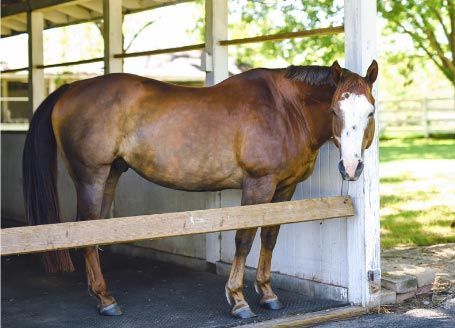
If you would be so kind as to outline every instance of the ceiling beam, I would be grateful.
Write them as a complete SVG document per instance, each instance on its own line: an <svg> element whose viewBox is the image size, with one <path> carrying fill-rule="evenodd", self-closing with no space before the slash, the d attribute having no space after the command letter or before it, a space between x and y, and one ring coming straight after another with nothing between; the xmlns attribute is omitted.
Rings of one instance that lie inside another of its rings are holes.
<svg viewBox="0 0 455 328"><path fill-rule="evenodd" d="M123 0L122 2L122 6L128 9L140 9L142 6L142 1L138 0Z"/></svg>
<svg viewBox="0 0 455 328"><path fill-rule="evenodd" d="M96 0L92 1L89 1L81 3L80 5L93 11L99 14L102 14L103 12L103 8L102 1Z"/></svg>
<svg viewBox="0 0 455 328"><path fill-rule="evenodd" d="M1 24L15 31L18 31L23 32L27 30L27 28L26 24L23 23L16 20L10 19L12 18L6 19L2 19Z"/></svg>
<svg viewBox="0 0 455 328"><path fill-rule="evenodd" d="M59 7L55 9L58 10L58 11L68 15L68 16L73 17L77 19L90 19L91 17L90 11L80 6L74 5L76 6L71 6Z"/></svg>
<svg viewBox="0 0 455 328"><path fill-rule="evenodd" d="M62 13L55 10L51 11L48 11L44 12L44 18L49 21L56 24L60 24L67 23L70 21L68 16L67 15Z"/></svg>
<svg viewBox="0 0 455 328"><path fill-rule="evenodd" d="M9 28L5 26L3 26L3 22L2 21L1 30L1 35L4 36L10 35L12 32L13 31Z"/></svg>

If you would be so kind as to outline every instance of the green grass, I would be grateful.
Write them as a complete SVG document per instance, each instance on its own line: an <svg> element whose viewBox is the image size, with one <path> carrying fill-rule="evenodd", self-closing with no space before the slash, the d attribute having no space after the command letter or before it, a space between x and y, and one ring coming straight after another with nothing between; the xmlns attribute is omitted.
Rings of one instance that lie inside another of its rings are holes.
<svg viewBox="0 0 455 328"><path fill-rule="evenodd" d="M455 219L455 139L393 139L380 141L380 165L381 215L381 243L384 249L399 246L423 246L451 242L455 242L455 229L450 226Z"/></svg>

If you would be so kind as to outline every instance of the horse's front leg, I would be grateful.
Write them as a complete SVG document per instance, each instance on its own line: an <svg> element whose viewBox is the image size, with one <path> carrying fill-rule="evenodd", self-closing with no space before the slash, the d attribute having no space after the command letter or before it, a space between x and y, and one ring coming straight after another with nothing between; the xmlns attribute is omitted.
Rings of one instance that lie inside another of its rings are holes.
<svg viewBox="0 0 455 328"><path fill-rule="evenodd" d="M235 238L236 250L229 277L226 287L226 296L229 302L233 307L231 313L238 318L249 318L256 315L250 309L248 304L245 299L243 292L243 282L245 266L245 261L253 243L257 228L238 230ZM244 179L243 186L242 201L242 205L250 205L271 202L275 190L276 184L272 176L266 176L257 179L249 178Z"/></svg>
<svg viewBox="0 0 455 328"><path fill-rule="evenodd" d="M270 281L271 273L271 267L272 255L276 242L280 227L278 224L277 226L263 227L261 229L261 248L257 271L257 277L255 287L256 291L262 296L260 302L261 306L267 309L277 310L283 308L283 306L276 295L272 290ZM272 201L273 202L289 201L294 193L295 189L295 185L276 191Z"/></svg>

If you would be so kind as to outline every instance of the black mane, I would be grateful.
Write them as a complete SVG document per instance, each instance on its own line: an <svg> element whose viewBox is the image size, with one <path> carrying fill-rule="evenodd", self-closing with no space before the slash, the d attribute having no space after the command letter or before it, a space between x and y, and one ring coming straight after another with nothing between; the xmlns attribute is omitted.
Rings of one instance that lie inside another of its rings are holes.
<svg viewBox="0 0 455 328"><path fill-rule="evenodd" d="M285 69L285 77L292 80L295 80L317 86L322 85L333 85L332 73L330 67L322 66L311 65L307 66L297 66L291 65Z"/></svg>

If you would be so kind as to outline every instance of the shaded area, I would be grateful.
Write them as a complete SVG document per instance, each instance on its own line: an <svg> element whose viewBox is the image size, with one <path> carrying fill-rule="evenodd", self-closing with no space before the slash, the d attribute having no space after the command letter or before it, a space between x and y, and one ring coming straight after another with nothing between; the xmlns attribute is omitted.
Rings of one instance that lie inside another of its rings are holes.
<svg viewBox="0 0 455 328"><path fill-rule="evenodd" d="M119 317L101 317L97 313L95 300L88 295L84 270L80 256L76 261L77 272L69 274L56 274L52 275L44 273L35 256L21 256L2 258L2 327L24 328L29 327L186 327L230 327L248 323L346 305L340 302L312 298L301 294L279 290L276 291L286 308L279 311L269 311L261 309L258 304L259 298L250 282L246 284L246 297L252 309L259 317L241 321L230 316L230 309L225 300L224 289L226 278L206 272L199 272L161 262L124 257L105 252L101 254L105 275L111 291L118 301L124 311L124 315Z"/></svg>

